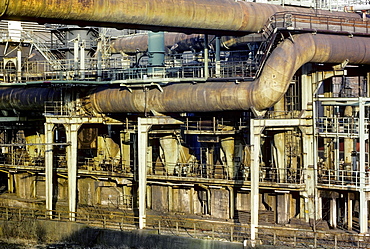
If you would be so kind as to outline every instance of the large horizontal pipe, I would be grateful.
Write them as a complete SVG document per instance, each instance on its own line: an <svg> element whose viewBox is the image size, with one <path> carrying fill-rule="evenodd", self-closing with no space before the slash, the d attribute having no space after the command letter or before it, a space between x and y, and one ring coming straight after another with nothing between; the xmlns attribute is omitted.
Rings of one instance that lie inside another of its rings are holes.
<svg viewBox="0 0 370 249"><path fill-rule="evenodd" d="M52 88L45 88L23 87L0 87L0 110L6 110L29 111L38 111L43 110L46 101L51 101L59 99L60 101L61 90L56 89Z"/></svg>
<svg viewBox="0 0 370 249"><path fill-rule="evenodd" d="M35 21L41 23L63 23L79 25L102 26L121 28L131 28L151 30L189 32L193 33L203 31L201 32L215 33L219 34L223 32L256 32L262 29L270 16L277 12L286 11L303 12L315 14L320 13L327 15L342 15L348 17L359 17L357 14L349 13L334 14L328 11L315 10L308 8L288 7L284 7L277 5L230 0L120 0L65 0L61 1L49 0L0 0L0 15L2 19L26 21Z"/></svg>
<svg viewBox="0 0 370 249"><path fill-rule="evenodd" d="M111 113L142 112L153 110L160 112L197 112L239 110L247 110L253 107L257 110L263 110L272 106L283 97L296 71L307 62L328 63L341 63L347 59L352 64L370 64L370 47L369 38L363 37L354 37L322 34L306 34L294 35L291 39L284 40L272 53L267 61L259 78L251 82L240 82L239 84L231 82L212 82L193 84L185 84L179 83L163 86L163 92L156 88L145 91L137 89L130 90L120 87L101 87L91 91L90 100L92 107L99 113ZM6 88L0 88L0 109L7 110L42 110L46 101L60 98L60 91L49 88Z"/></svg>
<svg viewBox="0 0 370 249"><path fill-rule="evenodd" d="M192 50L198 52L204 49L204 34L192 34L188 35L183 33L174 33L170 32L165 34L165 45L168 50L179 53ZM115 39L111 44L111 53L119 53L134 54L138 52L143 52L147 51L148 47L148 34L137 34L139 35L134 35L122 37ZM247 47L247 43L254 42L261 42L263 38L261 34L254 33L248 35L239 37L229 36L221 36L221 44L223 49L236 49L234 48L244 49ZM214 40L214 36L210 36L209 40Z"/></svg>
<svg viewBox="0 0 370 249"><path fill-rule="evenodd" d="M191 46L196 50L202 50L204 46L204 35L200 34L192 34L188 35L183 33L164 33L165 44L166 48L171 51L172 46L174 51L175 48L181 52L188 50ZM133 54L139 52L143 52L147 51L148 47L148 34L137 34L139 35L134 35L123 37L118 38L111 42L111 52L114 53L121 53L121 52L129 54Z"/></svg>
<svg viewBox="0 0 370 249"><path fill-rule="evenodd" d="M137 90L130 91L120 88L98 88L91 96L91 103L96 111L102 113L137 112L142 112L153 110L160 112L198 112L240 110L247 110L253 107L257 110L263 110L272 106L282 98L288 87L295 72L303 65L309 62L332 63L341 63L347 59L352 64L370 64L370 47L369 38L318 34L307 34L294 35L292 39L287 39L275 49L267 61L259 78L251 82L242 82L238 84L230 82L212 82L193 84L174 84L163 87L163 92L156 88L147 91Z"/></svg>

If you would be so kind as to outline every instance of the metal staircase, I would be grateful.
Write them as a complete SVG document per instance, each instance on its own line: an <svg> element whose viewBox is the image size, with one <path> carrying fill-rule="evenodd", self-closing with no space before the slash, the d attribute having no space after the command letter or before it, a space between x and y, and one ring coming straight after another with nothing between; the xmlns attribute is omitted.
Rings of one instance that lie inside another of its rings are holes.
<svg viewBox="0 0 370 249"><path fill-rule="evenodd" d="M31 32L29 32L23 31L25 36L26 37L31 41L33 45L48 62L52 67L53 70L63 70L64 68L63 66L58 59L50 50L45 44L44 41L43 41Z"/></svg>
<svg viewBox="0 0 370 249"><path fill-rule="evenodd" d="M273 21L274 16L273 15L265 26L264 25L262 36L264 40L259 47L255 57L255 64L257 68L255 76L255 79L259 77L261 72L266 61L274 47L276 38L277 36L277 29L274 24L274 19Z"/></svg>

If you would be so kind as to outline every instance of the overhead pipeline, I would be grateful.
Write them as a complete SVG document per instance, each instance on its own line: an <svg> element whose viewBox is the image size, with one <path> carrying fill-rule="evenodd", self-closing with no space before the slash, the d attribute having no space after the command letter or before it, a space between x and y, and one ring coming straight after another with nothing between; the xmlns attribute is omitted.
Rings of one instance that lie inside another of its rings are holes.
<svg viewBox="0 0 370 249"><path fill-rule="evenodd" d="M315 10L310 8L284 7L277 5L230 0L135 0L65 0L61 1L49 0L0 0L0 15L3 20L33 21L41 23L63 23L84 26L99 26L121 28L130 28L160 31L174 31L196 33L200 32L220 34L226 32L235 34L240 33L256 32L262 29L265 24L274 13L284 11L320 14L361 18L358 14L339 12L334 13L327 11Z"/></svg>
<svg viewBox="0 0 370 249"><path fill-rule="evenodd" d="M167 52L174 50L181 52L188 50L192 47L199 51L203 49L204 45L204 35L200 34L192 34L188 35L183 33L174 33L165 33L165 47L167 48ZM119 53L134 54L138 52L146 52L148 48L148 34L139 34L135 35L120 37L112 41L111 46L111 53Z"/></svg>
<svg viewBox="0 0 370 249"><path fill-rule="evenodd" d="M60 100L61 93L62 89L50 88L42 88L26 87L0 87L0 110L5 110L28 111L38 111L43 110L46 101Z"/></svg>
<svg viewBox="0 0 370 249"><path fill-rule="evenodd" d="M175 52L180 53L191 50L197 52L204 50L204 34L190 34L190 35L182 33L167 32L163 35L165 35L165 46L168 52ZM135 35L120 37L112 41L110 46L112 53L119 53L134 54L139 52L143 52L147 51L148 47L148 34L139 34ZM262 42L262 34L251 34L244 36L239 37L231 36L221 36L221 44L222 48L227 50L236 48L243 49L247 46L247 43L254 42ZM214 36L212 35L208 37L209 41L214 41Z"/></svg>
<svg viewBox="0 0 370 249"><path fill-rule="evenodd" d="M90 99L94 109L100 113L141 112L152 110L160 112L203 112L237 110L247 110L253 107L257 110L263 110L272 106L282 98L286 91L293 76L300 67L308 62L329 63L341 63L347 59L352 64L370 64L370 44L367 37L355 37L321 34L306 33L293 36L292 39L286 39L275 48L267 61L259 78L251 82L210 82L194 84L173 84L163 87L163 93L157 88L146 90L138 89L130 91L119 87L114 88L100 87L91 94Z"/></svg>
<svg viewBox="0 0 370 249"><path fill-rule="evenodd" d="M352 64L370 64L370 44L367 37L354 37L334 35L304 33L287 38L275 48L266 62L260 77L254 81L237 83L231 82L210 82L193 84L177 83L167 85L162 87L163 91L155 87L147 90L133 88L129 91L123 87L101 87L91 90L90 97L90 105L96 112L101 113L143 112L153 110L160 112L203 112L237 110L247 110L253 107L257 110L263 110L272 106L282 98L286 91L293 76L300 67L308 62L325 63L341 63L347 59ZM59 89L47 88L1 87L0 92L0 109L25 111L30 110L43 110L45 101L59 99L61 95Z"/></svg>

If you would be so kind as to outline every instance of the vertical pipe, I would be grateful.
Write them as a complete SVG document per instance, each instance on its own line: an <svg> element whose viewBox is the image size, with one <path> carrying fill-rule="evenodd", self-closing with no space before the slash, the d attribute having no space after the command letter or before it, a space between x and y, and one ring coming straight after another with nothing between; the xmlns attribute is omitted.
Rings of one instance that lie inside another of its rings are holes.
<svg viewBox="0 0 370 249"><path fill-rule="evenodd" d="M86 70L85 65L85 44L86 46L85 42L87 41L82 41L80 48L80 70L81 72L80 79L85 79L85 68Z"/></svg>
<svg viewBox="0 0 370 249"><path fill-rule="evenodd" d="M220 78L221 70L220 53L221 45L221 40L219 36L216 36L215 45L216 52L215 61L215 71L217 79L219 76Z"/></svg>
<svg viewBox="0 0 370 249"><path fill-rule="evenodd" d="M206 33L204 36L204 78L207 79L209 78L209 52L208 43L209 43L208 39L208 35Z"/></svg>
<svg viewBox="0 0 370 249"><path fill-rule="evenodd" d="M78 73L79 65L78 60L79 62L79 46L80 34L78 34L77 38L73 40L74 44L74 63L75 77L77 77Z"/></svg>
<svg viewBox="0 0 370 249"><path fill-rule="evenodd" d="M148 74L154 77L159 76L163 74L163 70L165 53L164 32L154 32L150 31L148 34L148 53L149 57L148 62L149 66L148 67Z"/></svg>
<svg viewBox="0 0 370 249"><path fill-rule="evenodd" d="M21 49L18 49L17 52L17 82L21 82L22 80L22 53Z"/></svg>
<svg viewBox="0 0 370 249"><path fill-rule="evenodd" d="M100 81L102 80L102 39L104 39L104 37L102 37L98 43L97 50L97 76L98 76L97 80Z"/></svg>

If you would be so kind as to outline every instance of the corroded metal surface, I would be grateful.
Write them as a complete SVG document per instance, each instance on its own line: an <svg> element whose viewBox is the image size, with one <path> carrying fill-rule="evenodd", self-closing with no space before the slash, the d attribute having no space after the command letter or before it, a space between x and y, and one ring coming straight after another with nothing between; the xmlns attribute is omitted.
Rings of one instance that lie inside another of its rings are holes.
<svg viewBox="0 0 370 249"><path fill-rule="evenodd" d="M138 0L0 0L0 13L3 19L30 21L35 21L41 23L67 23L71 24L105 26L118 27L129 27L142 29L161 30L193 31L195 30L222 33L223 31L242 32L255 32L262 29L270 16L277 12L288 11L311 13L322 13L326 15L332 15L332 13L327 11L320 11L306 8L288 7L284 7L276 5L230 0ZM357 14L343 13L340 15L345 15L349 17L359 17Z"/></svg>
<svg viewBox="0 0 370 249"><path fill-rule="evenodd" d="M45 101L51 101L60 96L60 91L52 88L39 88L7 87L0 87L0 109L5 110L38 111L42 111L44 108Z"/></svg>
<svg viewBox="0 0 370 249"><path fill-rule="evenodd" d="M237 83L231 82L210 82L194 84L171 84L162 87L164 92L155 87L145 91L141 88L130 91L124 87L102 87L92 90L90 98L92 107L99 113L142 112L153 110L160 112L205 112L212 111L245 110L253 107L257 110L263 110L272 106L284 95L295 72L303 65L308 62L331 63L341 63L346 60L351 64L370 64L370 53L365 53L370 50L370 44L367 37L357 37L317 34L301 34L295 36L291 39L287 39L276 48L266 62L260 77L254 81ZM60 97L59 91L52 88L23 88L0 88L0 109L7 110L42 110L45 101Z"/></svg>
<svg viewBox="0 0 370 249"><path fill-rule="evenodd" d="M165 34L165 44L166 48L170 51L174 51L180 53L186 51L192 50L196 51L200 51L204 49L204 34L192 34L188 35L183 33L176 33L170 32ZM147 51L148 47L148 34L140 34L124 37L118 38L111 43L111 49L112 53L121 53L134 54L138 52L142 52ZM227 49L236 49L234 48L244 49L249 42L262 42L262 34L251 34L239 37L229 36L221 36L222 48ZM211 35L209 37L209 41L214 41L215 36Z"/></svg>
<svg viewBox="0 0 370 249"><path fill-rule="evenodd" d="M365 53L370 50L370 44L367 37L354 37L317 34L303 34L294 36L294 42L288 38L275 49L267 61L260 77L252 82L242 82L238 84L231 82L211 82L195 84L174 84L163 87L163 93L156 88L147 91L135 90L131 92L124 88L101 88L91 94L91 102L97 112L143 112L153 110L160 112L197 112L239 110L246 110L252 107L258 110L263 110L272 106L284 95L295 72L303 65L308 62L333 63L342 63L347 58L351 64L370 64L370 53Z"/></svg>

